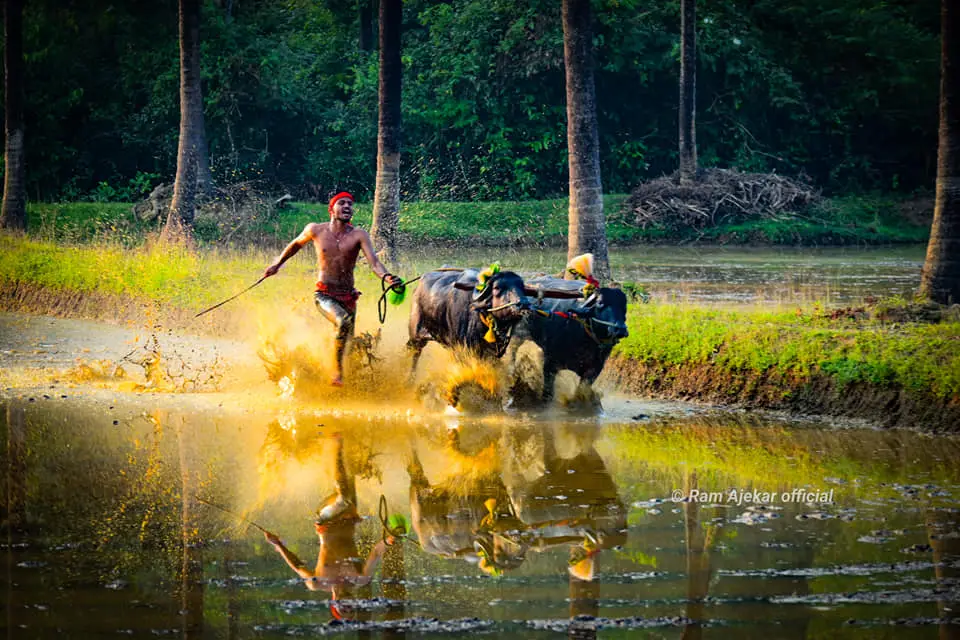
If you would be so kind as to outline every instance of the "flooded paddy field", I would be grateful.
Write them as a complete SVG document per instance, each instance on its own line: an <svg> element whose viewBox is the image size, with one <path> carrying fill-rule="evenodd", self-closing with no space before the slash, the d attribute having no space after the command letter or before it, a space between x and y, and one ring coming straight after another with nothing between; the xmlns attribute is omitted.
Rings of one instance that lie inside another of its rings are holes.
<svg viewBox="0 0 960 640"><path fill-rule="evenodd" d="M365 408L261 407L216 395L118 395L102 390L64 398L6 397L1 408L3 516L4 630L8 637L112 637L271 638L340 634L386 636L480 632L490 637L618 637L627 629L656 637L952 637L960 592L960 478L955 465L960 445L955 439L808 423L779 422L740 414L656 414L649 420L504 414L479 418ZM264 529L280 538L284 554L266 538Z"/></svg>
<svg viewBox="0 0 960 640"><path fill-rule="evenodd" d="M772 248L679 246L610 247L610 264L616 279L635 282L646 287L658 299L727 304L750 303L798 303L855 304L867 297L912 297L918 285L925 252L925 245L892 247L836 247L814 248L784 247ZM461 249L446 251L439 247L423 254L408 250L404 260L417 271L433 268L442 263L475 266L496 258L507 268L519 271L559 272L567 260L565 249Z"/></svg>
<svg viewBox="0 0 960 640"><path fill-rule="evenodd" d="M0 555L4 574L2 632L11 638L116 637L273 638L330 635L377 637L482 635L493 637L931 638L960 636L956 615L960 594L960 440L872 428L870 424L803 421L627 397L605 388L602 415L585 417L558 406L539 412L496 411L483 416L455 415L417 400L398 361L380 363L381 377L362 377L367 388L296 396L267 380L253 344L75 321L0 313ZM710 303L856 303L869 296L910 295L918 280L922 249L743 251L643 248L611 252L617 277L642 283L657 297ZM561 251L498 252L506 268L552 272L565 262ZM479 265L491 259L488 252L406 257L409 273L448 263ZM394 313L384 331L387 341L403 342L405 317ZM162 384L150 378L155 356L168 373ZM360 310L372 324L373 308Z"/></svg>

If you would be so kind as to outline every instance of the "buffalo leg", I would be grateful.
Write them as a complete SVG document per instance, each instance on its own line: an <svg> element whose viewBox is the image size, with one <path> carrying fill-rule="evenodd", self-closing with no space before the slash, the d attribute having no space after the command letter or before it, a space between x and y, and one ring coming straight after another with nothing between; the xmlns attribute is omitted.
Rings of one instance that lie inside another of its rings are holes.
<svg viewBox="0 0 960 640"><path fill-rule="evenodd" d="M546 403L553 400L555 392L555 383L557 375L559 371L549 360L545 360L544 364L543 383L543 398Z"/></svg>
<svg viewBox="0 0 960 640"><path fill-rule="evenodd" d="M423 350L427 344L428 340L417 338L411 338L407 344L407 348L410 352L412 356L411 366L408 376L411 382L415 377L417 366Z"/></svg>
<svg viewBox="0 0 960 640"><path fill-rule="evenodd" d="M510 391L510 406L519 407L525 407L533 405L540 401L543 393L536 393L532 384L524 372L530 367L521 367L519 361L519 350L524 341L515 334L501 360L505 363L507 384Z"/></svg>
<svg viewBox="0 0 960 640"><path fill-rule="evenodd" d="M591 372L581 376L578 387L577 396L581 398L588 399L596 409L602 409L602 404L599 396L593 388L593 383L599 375Z"/></svg>

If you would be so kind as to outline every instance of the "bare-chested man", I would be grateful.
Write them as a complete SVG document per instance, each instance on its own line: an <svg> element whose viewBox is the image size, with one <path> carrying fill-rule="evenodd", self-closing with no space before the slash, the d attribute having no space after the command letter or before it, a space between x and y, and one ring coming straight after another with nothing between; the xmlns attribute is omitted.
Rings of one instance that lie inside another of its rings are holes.
<svg viewBox="0 0 960 640"><path fill-rule="evenodd" d="M343 361L348 341L353 335L357 302L360 292L354 288L354 269L361 250L374 273L389 285L400 284L401 278L391 275L375 255L370 237L366 231L350 224L353 213L353 198L349 193L341 192L331 198L329 205L330 221L326 223L308 223L302 233L288 245L277 259L264 272L265 278L276 274L282 265L305 245L312 241L317 253L318 263L318 276L316 285L315 302L318 309L336 327L337 333L335 344L335 372L331 382L334 386L342 386Z"/></svg>

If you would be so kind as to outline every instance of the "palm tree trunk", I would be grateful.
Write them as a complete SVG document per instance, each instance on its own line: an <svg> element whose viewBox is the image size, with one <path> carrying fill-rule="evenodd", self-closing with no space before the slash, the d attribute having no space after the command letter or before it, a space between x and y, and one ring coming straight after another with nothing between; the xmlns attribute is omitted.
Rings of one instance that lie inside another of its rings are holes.
<svg viewBox="0 0 960 640"><path fill-rule="evenodd" d="M934 218L921 280L920 296L945 304L960 302L960 76L960 40L957 33L960 19L960 8L951 0L941 0L941 81L938 168Z"/></svg>
<svg viewBox="0 0 960 640"><path fill-rule="evenodd" d="M395 260L397 224L399 211L401 110L401 74L400 37L402 14L402 0L380 0L379 29L380 43L378 151L376 186L371 236L375 249L388 261Z"/></svg>
<svg viewBox="0 0 960 640"><path fill-rule="evenodd" d="M23 74L22 35L22 20L23 0L5 0L4 9L5 42L4 49L5 78L4 82L5 102L5 168L3 202L0 211L0 228L26 230L25 152L24 139L22 78Z"/></svg>
<svg viewBox="0 0 960 640"><path fill-rule="evenodd" d="M681 184L690 184L696 180L697 164L695 117L696 55L696 0L681 0L681 60L679 106L679 175Z"/></svg>
<svg viewBox="0 0 960 640"><path fill-rule="evenodd" d="M200 0L179 0L180 66L180 103L181 111L177 174L168 218L162 236L168 240L178 240L188 233L194 221L198 163L197 158L200 148L196 112L203 109L200 82L200 55L199 36Z"/></svg>
<svg viewBox="0 0 960 640"><path fill-rule="evenodd" d="M181 416L178 423L177 438L181 483L181 536L182 550L180 584L180 592L183 638L187 640L203 638L204 621L204 594L202 542L199 529L199 503L196 498L200 482L200 472L198 461L196 439L191 429L187 427L185 418Z"/></svg>
<svg viewBox="0 0 960 640"><path fill-rule="evenodd" d="M610 274L603 206L599 156L599 139L597 127L596 103L593 70L592 15L590 0L563 0L562 7L566 80L568 159L570 184L569 189L568 258L585 253L593 253L595 271L598 278L607 278Z"/></svg>

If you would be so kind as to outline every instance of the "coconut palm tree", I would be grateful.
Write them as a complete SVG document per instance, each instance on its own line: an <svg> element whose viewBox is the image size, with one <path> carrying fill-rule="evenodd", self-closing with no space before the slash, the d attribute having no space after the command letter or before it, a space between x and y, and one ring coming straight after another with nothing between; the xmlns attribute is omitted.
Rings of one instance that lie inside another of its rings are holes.
<svg viewBox="0 0 960 640"><path fill-rule="evenodd" d="M592 13L590 0L562 0L562 12L566 82L567 134L569 174L568 253L568 259L586 253L593 253L595 273L600 279L610 275L602 195L595 93L592 33Z"/></svg>
<svg viewBox="0 0 960 640"><path fill-rule="evenodd" d="M960 302L960 32L960 8L951 0L941 0L941 78L938 165L934 218L921 280L920 293L922 297L946 304Z"/></svg>
<svg viewBox="0 0 960 640"><path fill-rule="evenodd" d="M681 0L681 59L679 105L679 176L681 184L690 184L696 180L697 160L695 117L696 55L696 0Z"/></svg>
<svg viewBox="0 0 960 640"><path fill-rule="evenodd" d="M400 157L402 72L400 49L400 38L402 15L402 0L381 0L379 15L379 111L377 173L371 234L375 250L388 261L395 260L397 226L399 210L400 182Z"/></svg>
<svg viewBox="0 0 960 640"><path fill-rule="evenodd" d="M202 115L198 117L203 107L200 80L200 38L199 33L200 11L200 0L179 0L180 84L180 106L181 112L177 170L173 197L163 233L164 240L176 240L191 228L194 220L198 169L198 154L202 152L203 139L201 135Z"/></svg>
<svg viewBox="0 0 960 640"><path fill-rule="evenodd" d="M22 40L22 22L23 0L4 0L4 54L5 76L4 86L5 98L5 170L2 209L0 209L0 228L26 230L26 201L22 79L23 73Z"/></svg>

